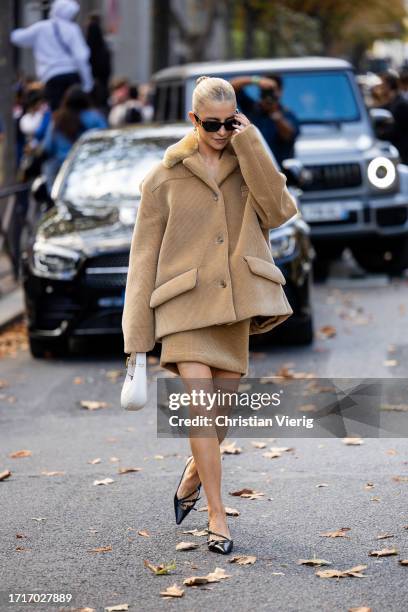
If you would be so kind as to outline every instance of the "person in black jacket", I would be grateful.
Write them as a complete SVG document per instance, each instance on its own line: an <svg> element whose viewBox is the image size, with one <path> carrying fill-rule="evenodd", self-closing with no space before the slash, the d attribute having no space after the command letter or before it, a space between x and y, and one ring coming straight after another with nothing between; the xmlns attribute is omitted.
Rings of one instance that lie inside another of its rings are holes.
<svg viewBox="0 0 408 612"><path fill-rule="evenodd" d="M108 84L111 76L112 69L111 52L104 38L100 16L96 13L91 13L88 19L88 23L86 31L86 41L90 50L90 61L92 72L95 82L93 96L98 107L108 109L109 88Z"/></svg>
<svg viewBox="0 0 408 612"><path fill-rule="evenodd" d="M382 88L383 98L385 102L382 107L390 111L394 118L394 124L384 136L398 149L402 163L408 164L408 102L404 97L400 91L400 81L398 73L393 70L389 70L381 75L382 83Z"/></svg>

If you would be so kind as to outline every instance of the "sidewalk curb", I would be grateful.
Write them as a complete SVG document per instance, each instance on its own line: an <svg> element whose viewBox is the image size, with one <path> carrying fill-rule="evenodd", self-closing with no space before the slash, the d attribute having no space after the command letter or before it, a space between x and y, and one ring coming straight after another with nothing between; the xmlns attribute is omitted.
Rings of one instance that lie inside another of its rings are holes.
<svg viewBox="0 0 408 612"><path fill-rule="evenodd" d="M19 288L0 298L0 331L10 324L22 318L25 309L24 307L23 290Z"/></svg>

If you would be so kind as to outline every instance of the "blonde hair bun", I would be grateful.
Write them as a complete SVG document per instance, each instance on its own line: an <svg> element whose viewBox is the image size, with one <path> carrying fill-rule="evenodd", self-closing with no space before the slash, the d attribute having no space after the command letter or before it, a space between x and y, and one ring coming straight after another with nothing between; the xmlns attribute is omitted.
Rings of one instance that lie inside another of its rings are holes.
<svg viewBox="0 0 408 612"><path fill-rule="evenodd" d="M193 112L197 113L201 112L201 108L208 102L230 102L236 107L236 97L234 88L229 81L219 77L210 77L206 75L203 75L196 78L196 85L193 91L192 100L192 108Z"/></svg>
<svg viewBox="0 0 408 612"><path fill-rule="evenodd" d="M202 81L206 79L209 79L210 77L204 75L199 77L196 80L196 85L197 85Z"/></svg>

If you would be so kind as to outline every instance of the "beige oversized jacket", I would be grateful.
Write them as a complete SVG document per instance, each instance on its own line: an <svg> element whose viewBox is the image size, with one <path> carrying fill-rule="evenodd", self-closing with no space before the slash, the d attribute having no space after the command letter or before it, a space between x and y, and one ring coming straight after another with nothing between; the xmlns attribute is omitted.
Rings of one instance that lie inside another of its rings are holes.
<svg viewBox="0 0 408 612"><path fill-rule="evenodd" d="M233 136L223 151L216 180L210 177L198 149L198 141L193 129L178 142L168 147L162 160L147 173L141 184L141 199L132 238L122 323L125 353L150 351L166 334L218 324L232 323L251 317L250 334L263 333L285 321L293 312L284 292L285 278L273 261L269 240L268 229L278 227L298 212L295 201L286 187L286 177L276 169L255 125L250 124L241 132Z"/></svg>

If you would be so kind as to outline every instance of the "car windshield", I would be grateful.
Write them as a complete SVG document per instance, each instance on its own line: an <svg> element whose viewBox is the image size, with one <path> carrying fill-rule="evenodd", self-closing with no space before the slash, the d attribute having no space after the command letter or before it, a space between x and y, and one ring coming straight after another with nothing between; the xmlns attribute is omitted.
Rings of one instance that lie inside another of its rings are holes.
<svg viewBox="0 0 408 612"><path fill-rule="evenodd" d="M282 75L283 85L282 104L292 111L296 116L300 123L331 123L356 121L360 119L360 113L350 81L346 73L338 72L319 71L309 72L289 73ZM256 102L259 98L259 87L255 84L245 86L244 91Z"/></svg>
<svg viewBox="0 0 408 612"><path fill-rule="evenodd" d="M133 201L140 195L139 184L148 171L161 160L167 147L177 139L163 138L145 139L116 136L112 138L94 138L83 142L78 148L71 162L59 195L60 199L71 202L77 206L83 201L89 206L90 201L97 206L112 202L119 203Z"/></svg>

